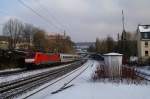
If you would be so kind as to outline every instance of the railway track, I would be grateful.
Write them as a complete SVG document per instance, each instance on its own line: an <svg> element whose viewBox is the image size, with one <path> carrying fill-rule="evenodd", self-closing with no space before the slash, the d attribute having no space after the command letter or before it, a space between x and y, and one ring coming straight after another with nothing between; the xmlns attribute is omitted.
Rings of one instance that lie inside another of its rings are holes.
<svg viewBox="0 0 150 99"><path fill-rule="evenodd" d="M60 69L49 71L37 74L38 75L34 75L19 79L9 82L1 83L0 86L0 99L5 99L12 98L27 91L31 90L36 87L41 85L51 80L61 76L79 67L84 63L83 61L79 61L79 62L72 63L70 66L64 67Z"/></svg>
<svg viewBox="0 0 150 99"><path fill-rule="evenodd" d="M24 68L20 70L10 71L0 72L0 77L11 76L12 75L16 75L22 73L31 72L35 70L45 69L43 68L34 68L30 69ZM70 64L68 63L62 63L60 64L51 64L51 67L62 66L60 65ZM51 68L47 66L47 67L44 68ZM71 62L70 61L70 63L71 63Z"/></svg>
<svg viewBox="0 0 150 99"><path fill-rule="evenodd" d="M145 79L146 81L150 81L150 74L144 73L145 72L141 72L137 70L136 71L136 75L141 78Z"/></svg>
<svg viewBox="0 0 150 99"><path fill-rule="evenodd" d="M25 69L20 70L12 71L0 72L0 77L2 77L11 75L16 74L27 72L27 70Z"/></svg>
<svg viewBox="0 0 150 99"><path fill-rule="evenodd" d="M132 71L133 72L135 72L133 74L142 79L148 81L150 81L150 74L143 72L142 73L139 69L131 67L125 66L124 65L125 68Z"/></svg>

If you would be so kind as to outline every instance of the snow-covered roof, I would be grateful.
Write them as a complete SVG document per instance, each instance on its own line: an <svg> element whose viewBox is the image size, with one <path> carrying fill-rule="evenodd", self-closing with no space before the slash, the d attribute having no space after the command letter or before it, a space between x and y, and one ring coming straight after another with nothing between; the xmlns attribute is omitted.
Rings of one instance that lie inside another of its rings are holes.
<svg viewBox="0 0 150 99"><path fill-rule="evenodd" d="M139 25L138 27L140 32L150 32L150 25Z"/></svg>
<svg viewBox="0 0 150 99"><path fill-rule="evenodd" d="M112 53L114 52L110 53L104 54L104 56L122 56L124 54L116 53Z"/></svg>

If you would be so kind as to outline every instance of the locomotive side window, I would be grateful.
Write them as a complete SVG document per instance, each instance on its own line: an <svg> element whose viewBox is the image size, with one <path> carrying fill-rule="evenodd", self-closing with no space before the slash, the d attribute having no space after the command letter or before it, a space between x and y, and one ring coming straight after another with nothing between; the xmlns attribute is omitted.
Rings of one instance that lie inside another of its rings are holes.
<svg viewBox="0 0 150 99"><path fill-rule="evenodd" d="M72 58L72 56L63 56L63 58Z"/></svg>

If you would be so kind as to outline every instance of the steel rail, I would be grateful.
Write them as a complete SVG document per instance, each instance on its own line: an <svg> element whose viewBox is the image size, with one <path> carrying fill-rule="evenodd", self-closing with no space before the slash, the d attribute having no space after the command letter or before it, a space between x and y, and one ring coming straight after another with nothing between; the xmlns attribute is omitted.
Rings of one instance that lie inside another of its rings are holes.
<svg viewBox="0 0 150 99"><path fill-rule="evenodd" d="M64 67L58 70L54 70L53 72L49 72L43 73L39 75L34 76L24 79L20 80L22 81L17 81L12 83L6 84L1 86L0 92L0 94L1 92L0 97L2 97L2 99L9 98L15 96L20 93L25 92L23 91L29 90L29 89L42 84L47 82L48 81L53 79L59 76L61 76L79 67L79 65L80 65L84 62L77 62L79 63L71 64L71 66Z"/></svg>

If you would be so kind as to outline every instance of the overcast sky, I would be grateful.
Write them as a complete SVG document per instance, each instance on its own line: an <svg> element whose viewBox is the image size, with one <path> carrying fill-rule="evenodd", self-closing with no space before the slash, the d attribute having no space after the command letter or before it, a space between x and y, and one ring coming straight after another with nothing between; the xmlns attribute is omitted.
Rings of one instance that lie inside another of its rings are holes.
<svg viewBox="0 0 150 99"><path fill-rule="evenodd" d="M117 38L117 33L121 33L122 29L121 16L122 12L121 14L122 9L124 10L125 18L125 29L128 31L135 31L137 27L138 24L150 24L150 0L22 0L24 3L31 7L35 10L41 15L49 21L46 21L42 19L30 10L19 3L18 0L0 0L0 29L1 29L3 25L2 24L6 22L9 18L17 18L22 21L28 23L34 24L35 26L40 27L45 30L50 34L52 32L58 32L62 33L65 29L67 35L71 36L72 40L76 42L81 41L81 42L86 41L95 41L96 37L100 38L104 38L108 36L108 35L114 37L112 38Z"/></svg>

